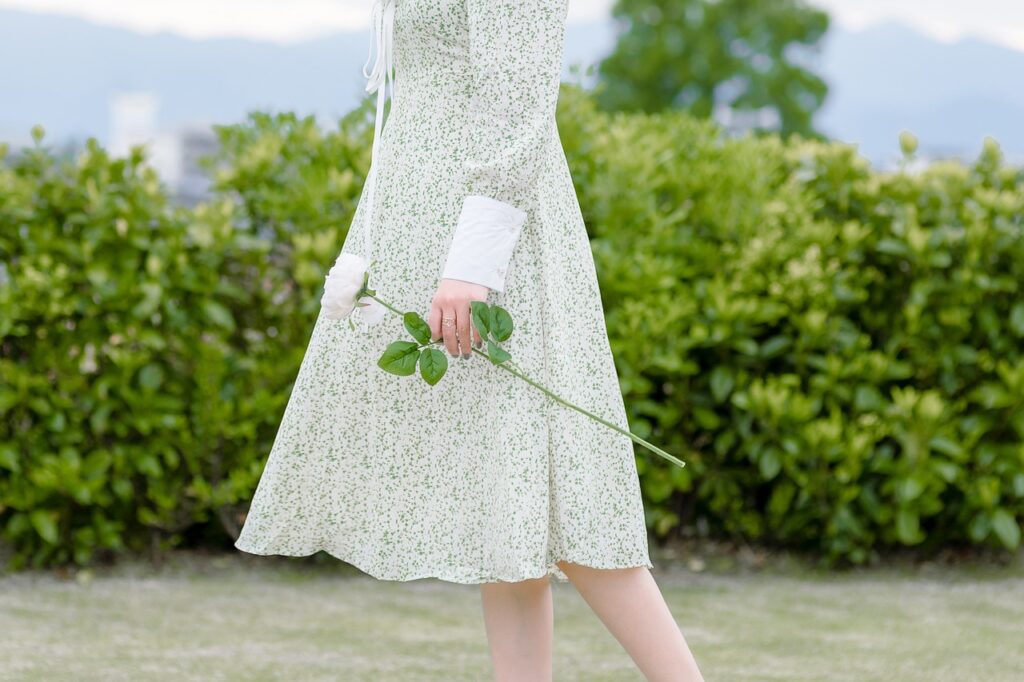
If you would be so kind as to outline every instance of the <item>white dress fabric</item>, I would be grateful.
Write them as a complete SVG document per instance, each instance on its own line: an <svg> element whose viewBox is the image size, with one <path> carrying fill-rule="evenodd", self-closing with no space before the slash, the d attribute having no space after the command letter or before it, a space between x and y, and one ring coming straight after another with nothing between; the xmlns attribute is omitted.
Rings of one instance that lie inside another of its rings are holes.
<svg viewBox="0 0 1024 682"><path fill-rule="evenodd" d="M429 577L460 583L516 581L547 576L568 580L555 562L562 560L599 568L652 567L632 440L563 405L476 353L465 359L450 358L447 374L433 387L418 376L391 375L375 364L390 341L411 338L394 313L368 328L326 318L321 308L277 434L235 548L254 554L302 556L323 550L379 579L406 580ZM371 257L370 288L398 309L426 315L441 276L474 281L492 288L487 298L510 311L515 331L503 345L521 371L562 397L628 430L625 410L608 339L592 253L555 121L568 0L393 0L382 7L389 24L384 65L394 60L394 87L386 124L375 138L373 167L341 251Z"/></svg>

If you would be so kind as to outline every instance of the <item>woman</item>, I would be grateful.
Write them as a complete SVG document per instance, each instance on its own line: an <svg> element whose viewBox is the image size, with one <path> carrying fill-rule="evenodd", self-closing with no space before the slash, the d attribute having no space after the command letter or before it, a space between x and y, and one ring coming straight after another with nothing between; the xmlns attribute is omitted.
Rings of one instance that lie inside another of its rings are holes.
<svg viewBox="0 0 1024 682"><path fill-rule="evenodd" d="M557 394L627 428L626 415L609 345L592 254L555 122L568 0L388 0L373 7L378 60L367 89L379 93L371 172L341 252L372 258L371 285L401 311L429 308L428 325L456 360L438 385L397 377L375 366L383 349L403 331L400 318L361 308L364 326L319 316L236 548L255 554L309 555L322 549L381 580L432 578L480 586L486 631L496 679L551 679L552 600L549 577L572 582L650 680L700 680L696 664L651 575L643 508L631 440L553 401L470 350L480 339L469 318L470 301L491 299L511 312L516 331L503 345L521 369ZM388 77L395 79L386 127L381 128Z"/></svg>

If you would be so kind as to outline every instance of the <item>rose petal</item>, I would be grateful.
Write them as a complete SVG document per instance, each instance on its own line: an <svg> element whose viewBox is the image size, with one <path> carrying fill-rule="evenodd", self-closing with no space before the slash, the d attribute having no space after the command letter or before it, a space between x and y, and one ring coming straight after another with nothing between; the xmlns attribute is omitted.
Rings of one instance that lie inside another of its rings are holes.
<svg viewBox="0 0 1024 682"><path fill-rule="evenodd" d="M351 253L341 253L325 277L324 292L321 298L321 304L325 311L325 316L330 319L337 320L347 317L355 307L357 295L362 288L368 266L368 261L360 255Z"/></svg>

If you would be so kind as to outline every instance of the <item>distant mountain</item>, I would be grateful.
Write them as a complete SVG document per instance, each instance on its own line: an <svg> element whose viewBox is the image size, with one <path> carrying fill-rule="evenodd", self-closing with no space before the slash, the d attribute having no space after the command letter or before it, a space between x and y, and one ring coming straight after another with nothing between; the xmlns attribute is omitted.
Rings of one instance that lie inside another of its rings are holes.
<svg viewBox="0 0 1024 682"><path fill-rule="evenodd" d="M0 90L0 133L21 129L23 136L34 123L42 123L54 137L94 135L105 141L108 135L108 98L121 91L152 90L160 94L161 125L171 127L190 122L235 121L252 108L290 109L327 116L339 115L356 103L361 92L361 68L367 56L368 32L346 34L293 46L236 39L194 40L167 33L152 35L96 25L77 19L0 10Z"/></svg>
<svg viewBox="0 0 1024 682"><path fill-rule="evenodd" d="M841 139L858 142L860 151L870 158L881 160L898 153L898 133L908 129L920 138L922 151L938 154L964 154L973 158L980 150L985 135L996 138L1010 158L1024 163L1024 53L975 39L968 39L949 44L938 42L898 23L884 23L856 32L836 28L824 39L821 72L830 85L830 97L814 121L821 131Z"/></svg>
<svg viewBox="0 0 1024 682"><path fill-rule="evenodd" d="M330 120L355 106L364 91L361 68L367 58L369 30L361 30L292 45L233 39L192 40L169 32L153 35L97 25L78 19L0 9L0 115L0 138L24 143L33 124L43 123L52 142L92 135L108 141L109 97L125 91L151 90L160 94L160 126L172 128L187 124L238 121L251 109L292 110ZM830 83L831 95L815 120L820 129L836 138L857 143L864 154L879 163L896 154L898 133L907 128L919 136L923 153L976 155L985 134L994 136L1013 160L1024 157L1024 53L976 40L942 44L900 24L886 23L857 32L834 27L825 40L816 67ZM595 63L614 46L614 28L611 20L569 25L564 74L569 79L569 65Z"/></svg>

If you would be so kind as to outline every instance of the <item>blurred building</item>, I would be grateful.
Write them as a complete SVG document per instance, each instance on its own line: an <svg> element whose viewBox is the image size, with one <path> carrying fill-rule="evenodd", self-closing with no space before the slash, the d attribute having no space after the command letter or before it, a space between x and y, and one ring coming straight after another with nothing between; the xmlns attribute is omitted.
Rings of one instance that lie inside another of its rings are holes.
<svg viewBox="0 0 1024 682"><path fill-rule="evenodd" d="M757 129L777 130L781 124L781 119L775 107L765 107L749 110L735 108L723 103L715 106L712 117L728 134L738 136Z"/></svg>
<svg viewBox="0 0 1024 682"><path fill-rule="evenodd" d="M210 125L197 123L163 131L159 124L159 96L151 92L130 92L116 94L110 100L109 152L114 156L127 156L132 146L143 145L147 148L147 161L157 172L175 201L191 206L207 197L210 191L209 179L198 163L201 158L214 153L217 148L217 139Z"/></svg>

